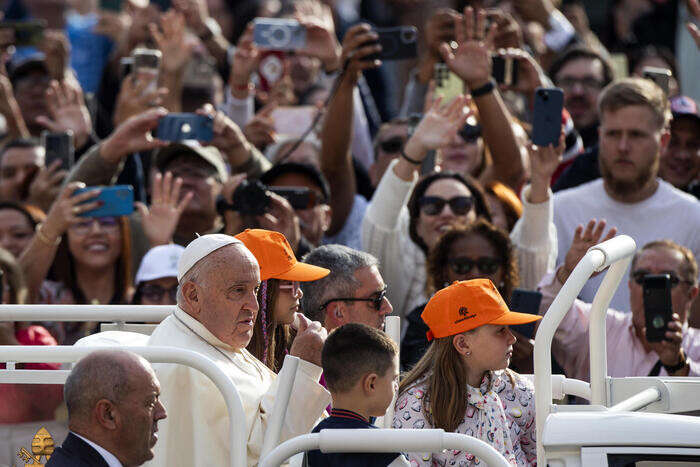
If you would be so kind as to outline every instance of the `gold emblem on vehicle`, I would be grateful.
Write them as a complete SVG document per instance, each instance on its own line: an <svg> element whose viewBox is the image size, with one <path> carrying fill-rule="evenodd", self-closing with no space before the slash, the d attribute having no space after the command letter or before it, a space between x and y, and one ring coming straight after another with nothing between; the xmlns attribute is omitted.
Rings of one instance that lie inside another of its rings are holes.
<svg viewBox="0 0 700 467"><path fill-rule="evenodd" d="M24 462L25 467L44 465L50 458L54 451L54 440L48 431L45 427L41 427L34 436L31 443L31 453L23 447L17 452L17 456ZM44 461L41 460L42 457L46 457Z"/></svg>

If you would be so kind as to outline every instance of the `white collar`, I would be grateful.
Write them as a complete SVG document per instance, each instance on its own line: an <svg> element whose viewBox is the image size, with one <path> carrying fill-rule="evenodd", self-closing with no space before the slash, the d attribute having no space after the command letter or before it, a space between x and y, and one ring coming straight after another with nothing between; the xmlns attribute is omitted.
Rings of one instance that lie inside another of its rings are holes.
<svg viewBox="0 0 700 467"><path fill-rule="evenodd" d="M105 460L109 467L123 467L122 463L118 460L119 459L107 450L97 444L82 436L76 433L71 431L71 433L78 437L87 443L99 453Z"/></svg>

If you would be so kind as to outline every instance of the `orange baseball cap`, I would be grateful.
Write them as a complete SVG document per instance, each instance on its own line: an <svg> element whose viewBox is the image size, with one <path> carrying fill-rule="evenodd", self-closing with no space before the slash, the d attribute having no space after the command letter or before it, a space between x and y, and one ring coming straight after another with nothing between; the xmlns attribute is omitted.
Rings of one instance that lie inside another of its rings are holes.
<svg viewBox="0 0 700 467"><path fill-rule="evenodd" d="M259 263L261 280L276 279L305 282L321 279L330 273L329 269L298 262L291 247L283 234L278 232L260 229L247 229L234 237L242 241L255 257Z"/></svg>
<svg viewBox="0 0 700 467"><path fill-rule="evenodd" d="M420 316L429 328L427 335L428 340L450 336L474 329L485 324L504 325L510 325L523 324L539 320L541 316L510 311L494 284L488 279L475 279L456 282L434 294Z"/></svg>

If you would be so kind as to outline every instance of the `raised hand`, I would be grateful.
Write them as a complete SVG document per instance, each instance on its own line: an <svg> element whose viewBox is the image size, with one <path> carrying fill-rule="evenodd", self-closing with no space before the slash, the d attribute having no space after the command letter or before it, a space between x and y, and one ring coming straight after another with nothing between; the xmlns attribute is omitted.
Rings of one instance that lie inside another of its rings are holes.
<svg viewBox="0 0 700 467"><path fill-rule="evenodd" d="M459 46L454 50L446 43L441 44L440 51L443 59L450 69L466 82L470 89L475 89L487 84L491 77L492 65L491 58L497 27L495 23L491 25L490 30L486 31L486 10L478 10L475 14L471 6L464 9L463 20L455 19L455 26L456 39Z"/></svg>
<svg viewBox="0 0 700 467"><path fill-rule="evenodd" d="M151 150L161 147L168 146L168 142L155 139L150 132L157 127L159 119L168 114L166 109L161 107L152 109L132 117L127 120L118 127L101 143L100 152L100 156L107 162L113 164L117 164L126 156L133 153Z"/></svg>
<svg viewBox="0 0 700 467"><path fill-rule="evenodd" d="M663 340L659 342L648 342L649 346L657 353L662 364L669 366L675 366L684 356L682 353L683 326L677 313L672 313L672 320L668 323L666 332ZM643 332L645 336L646 331L644 327Z"/></svg>
<svg viewBox="0 0 700 467"><path fill-rule="evenodd" d="M295 17L300 24L306 28L307 34L307 40L304 48L300 52L320 59L326 71L332 71L338 68L341 55L341 47L336 37L334 23L331 9L317 0L300 0L294 3L296 12Z"/></svg>
<svg viewBox="0 0 700 467"><path fill-rule="evenodd" d="M161 16L161 25L163 32L161 33L156 25L152 23L149 26L150 33L156 43L158 48L162 53L162 60L161 67L165 73L175 73L182 70L191 56L193 47L193 43L187 41L186 38L185 18L183 14L174 10L170 10Z"/></svg>
<svg viewBox="0 0 700 467"><path fill-rule="evenodd" d="M173 0L172 3L176 10L182 13L189 27L197 34L201 34L205 26L206 21L209 17L208 6L206 0Z"/></svg>
<svg viewBox="0 0 700 467"><path fill-rule="evenodd" d="M296 313L294 321L294 326L296 327L297 333L289 352L292 355L321 367L321 352L328 334L326 329L319 322L310 320L300 313Z"/></svg>
<svg viewBox="0 0 700 467"><path fill-rule="evenodd" d="M40 49L44 54L46 58L46 66L52 79L59 80L63 80L65 72L69 68L70 54L70 45L66 36L63 32L56 30L46 30L43 39Z"/></svg>
<svg viewBox="0 0 700 467"><path fill-rule="evenodd" d="M135 75L128 75L122 82L121 88L117 97L113 120L115 127L119 125L131 117L147 110L150 108L160 106L170 90L164 87L153 90L148 90L151 84L150 81L136 79Z"/></svg>
<svg viewBox="0 0 700 467"><path fill-rule="evenodd" d="M526 50L510 48L498 52L500 56L517 60L519 65L518 78L516 82L511 86L501 85L501 88L515 91L523 94L527 96L533 96L536 88L544 85L545 81L543 78L545 75L540 66L532 56Z"/></svg>
<svg viewBox="0 0 700 467"><path fill-rule="evenodd" d="M548 197L548 190L552 176L561 162L565 146L564 140L565 136L563 128L557 146L550 145L545 147L541 147L533 144L528 149L531 173L531 188L528 201L532 203L541 203L547 201Z"/></svg>
<svg viewBox="0 0 700 467"><path fill-rule="evenodd" d="M253 72L257 69L259 62L260 54L258 49L253 42L253 24L252 22L247 25L245 32L240 38L233 56L229 80L230 88L233 96L239 99L243 99L248 96L250 89L249 85Z"/></svg>
<svg viewBox="0 0 700 467"><path fill-rule="evenodd" d="M182 178L173 179L172 173L166 172L165 176L159 173L155 174L151 196L151 203L149 207L140 202L134 203L141 216L144 231L150 242L151 247L171 243L173 235L182 213L193 196L192 191L181 196Z"/></svg>
<svg viewBox="0 0 700 467"><path fill-rule="evenodd" d="M381 60L368 60L366 57L381 51L383 47L376 43L379 38L376 32L372 31L372 27L366 23L360 23L350 28L343 38L343 51L341 57L341 64L347 63L347 69L344 75L356 82L360 77L360 73L371 68L377 68L382 64Z"/></svg>
<svg viewBox="0 0 700 467"><path fill-rule="evenodd" d="M108 37L113 40L116 44L122 45L127 42L128 36L132 23L132 18L127 12L122 12L100 11L98 18L97 23L93 30L96 34L100 34Z"/></svg>
<svg viewBox="0 0 700 467"><path fill-rule="evenodd" d="M498 9L494 9L487 12L487 17L491 22L495 23L497 28L494 40L494 44L496 48L522 48L524 45L523 33L521 28L516 19L510 14Z"/></svg>
<svg viewBox="0 0 700 467"><path fill-rule="evenodd" d="M577 226L574 233L574 237L571 245L566 255L564 265L557 270L557 278L563 283L565 282L578 263L585 255L589 248L597 244L610 239L616 235L617 230L614 226L609 230L607 234L603 237L606 225L606 221L602 220L596 223L596 219L591 219L584 229L583 225Z"/></svg>
<svg viewBox="0 0 700 467"><path fill-rule="evenodd" d="M264 106L246 125L243 130L247 139L258 148L262 150L267 146L274 143L277 139L277 135L271 115L277 105L277 101L273 101Z"/></svg>
<svg viewBox="0 0 700 467"><path fill-rule="evenodd" d="M79 216L83 213L97 208L101 205L99 201L93 200L100 194L100 189L96 188L74 195L75 191L81 188L85 188L85 184L81 182L71 182L62 191L51 207L42 226L42 233L51 241L58 239L73 225L78 223L85 222L87 218Z"/></svg>
<svg viewBox="0 0 700 467"><path fill-rule="evenodd" d="M293 250L297 249L301 236L299 220L289 202L284 198L274 193L268 191L267 193L270 198L269 210L265 214L255 217L261 228L279 232L285 235Z"/></svg>
<svg viewBox="0 0 700 467"><path fill-rule="evenodd" d="M251 156L249 144L244 134L235 122L234 122L221 111L216 111L211 104L206 104L203 108L196 110L199 115L207 115L213 118L213 140L208 144L219 149L226 157L230 166L234 168L245 164Z"/></svg>
<svg viewBox="0 0 700 467"><path fill-rule="evenodd" d="M0 113L6 118L8 129L8 133L15 138L29 138L30 134L15 97L12 84L5 71L4 64L0 66ZM0 29L0 32L5 30ZM0 61L3 59L0 56Z"/></svg>
<svg viewBox="0 0 700 467"><path fill-rule="evenodd" d="M443 106L441 97L435 100L416 128L413 134L406 143L406 152L416 156L421 152L424 156L427 151L439 149L450 143L459 129L463 127L471 113L468 106L469 98L463 95L454 99L450 104Z"/></svg>
<svg viewBox="0 0 700 467"><path fill-rule="evenodd" d="M60 193L62 183L68 172L60 168L61 160L54 160L50 166L41 168L33 179L29 186L29 195L26 203L40 207L45 212L47 212Z"/></svg>
<svg viewBox="0 0 700 467"><path fill-rule="evenodd" d="M75 147L80 148L86 144L93 128L91 118L83 97L82 89L75 79L66 79L60 82L53 80L46 92L46 100L49 116L37 116L37 122L52 132L72 131L74 135Z"/></svg>

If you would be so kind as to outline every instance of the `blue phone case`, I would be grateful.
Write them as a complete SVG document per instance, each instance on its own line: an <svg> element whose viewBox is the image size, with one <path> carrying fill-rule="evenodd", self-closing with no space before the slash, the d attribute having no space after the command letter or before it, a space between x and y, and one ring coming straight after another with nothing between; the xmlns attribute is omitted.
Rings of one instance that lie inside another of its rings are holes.
<svg viewBox="0 0 700 467"><path fill-rule="evenodd" d="M561 131L563 104L563 91L558 88L546 88L538 87L535 92L535 96L533 116L532 142L536 145L540 146L557 145Z"/></svg>
<svg viewBox="0 0 700 467"><path fill-rule="evenodd" d="M302 49L306 44L306 30L298 21L289 19L267 18L257 18L254 20L253 41L255 45L263 49L285 51Z"/></svg>
<svg viewBox="0 0 700 467"><path fill-rule="evenodd" d="M185 140L210 141L213 139L213 119L209 116L190 113L172 113L165 116L160 119L156 131L156 138L165 141L181 141Z"/></svg>
<svg viewBox="0 0 700 467"><path fill-rule="evenodd" d="M116 186L94 187L88 187L76 190L74 195L97 188L101 189L100 194L95 199L87 202L98 201L102 201L102 207L80 214L81 217L91 217L95 218L104 217L113 217L130 215L134 210L134 200L133 187L126 185L114 185Z"/></svg>

